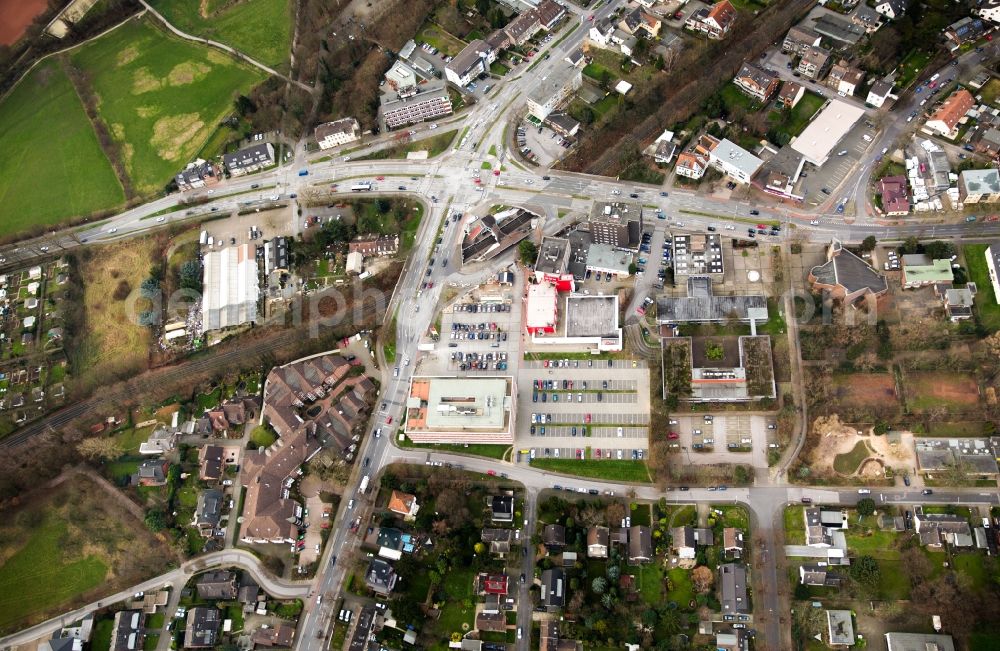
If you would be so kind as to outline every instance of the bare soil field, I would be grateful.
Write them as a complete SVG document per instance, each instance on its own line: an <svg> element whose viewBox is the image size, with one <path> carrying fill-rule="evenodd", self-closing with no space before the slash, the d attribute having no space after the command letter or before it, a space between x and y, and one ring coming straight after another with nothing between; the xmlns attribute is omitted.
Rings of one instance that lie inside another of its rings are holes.
<svg viewBox="0 0 1000 651"><path fill-rule="evenodd" d="M899 400L896 394L894 378L889 373L857 373L846 375L834 375L834 381L838 400L857 405L870 406L880 406L890 402L895 403Z"/></svg>
<svg viewBox="0 0 1000 651"><path fill-rule="evenodd" d="M943 372L906 373L906 384L907 402L912 408L921 409L940 407L965 407L978 404L979 400L979 388L977 382L972 378L962 374Z"/></svg>

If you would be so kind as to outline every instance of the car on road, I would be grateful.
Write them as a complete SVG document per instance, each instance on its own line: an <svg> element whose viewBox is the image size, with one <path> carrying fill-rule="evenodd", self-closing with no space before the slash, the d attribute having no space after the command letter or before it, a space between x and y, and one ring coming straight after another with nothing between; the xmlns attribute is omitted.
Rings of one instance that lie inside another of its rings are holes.
<svg viewBox="0 0 1000 651"><path fill-rule="evenodd" d="M750 215L754 216L758 216L760 214L759 210L755 209L751 209L753 210L750 210Z"/></svg>
<svg viewBox="0 0 1000 651"><path fill-rule="evenodd" d="M813 221L810 221L810 225L814 226L818 226L819 225L819 221L815 220L811 220Z"/></svg>
<svg viewBox="0 0 1000 651"><path fill-rule="evenodd" d="M118 229L117 227L113 227L108 230L108 233L115 233L119 230Z"/></svg>
<svg viewBox="0 0 1000 651"><path fill-rule="evenodd" d="M489 469L491 470L487 470L486 474L490 476L496 476L496 474L497 474L495 470Z"/></svg>
<svg viewBox="0 0 1000 651"><path fill-rule="evenodd" d="M386 421L385 421L387 425L392 424L393 420L393 418L390 414L390 416L387 416Z"/></svg>
<svg viewBox="0 0 1000 651"><path fill-rule="evenodd" d="M383 176L377 176L376 179L378 181L384 181L385 179L385 177Z"/></svg>
<svg viewBox="0 0 1000 651"><path fill-rule="evenodd" d="M931 489L925 489L923 490L922 491L922 495L931 495L933 494L933 490Z"/></svg>
<svg viewBox="0 0 1000 651"><path fill-rule="evenodd" d="M156 220L159 223L161 223L165 221L165 217L163 216L159 216L161 217L157 217Z"/></svg>

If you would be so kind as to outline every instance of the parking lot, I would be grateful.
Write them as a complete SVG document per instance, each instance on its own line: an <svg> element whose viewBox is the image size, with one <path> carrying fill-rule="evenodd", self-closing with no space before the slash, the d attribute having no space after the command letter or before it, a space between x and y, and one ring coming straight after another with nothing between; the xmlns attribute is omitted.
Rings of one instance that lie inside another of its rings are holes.
<svg viewBox="0 0 1000 651"><path fill-rule="evenodd" d="M761 414L729 413L671 417L670 426L671 446L676 446L687 453L685 459L688 463L699 464L732 463L749 463L757 467L767 467L767 452L774 430L770 428L774 423L773 418Z"/></svg>
<svg viewBox="0 0 1000 651"><path fill-rule="evenodd" d="M567 154L571 147L571 142L547 127L540 127L523 121L519 126L516 132L515 141L521 156L543 167L547 167L558 161Z"/></svg>
<svg viewBox="0 0 1000 651"><path fill-rule="evenodd" d="M567 360L537 360L522 362L518 374L518 406L516 446L522 449L534 449L536 457L565 458L585 458L598 459L612 458L641 459L647 454L649 415L649 370L643 362L628 360L587 359Z"/></svg>
<svg viewBox="0 0 1000 651"><path fill-rule="evenodd" d="M425 366L434 364L439 372L450 374L508 374L516 370L516 362L519 352L519 335L521 319L521 303L513 299L509 291L489 300L460 299L442 312L440 340L434 352L421 363Z"/></svg>

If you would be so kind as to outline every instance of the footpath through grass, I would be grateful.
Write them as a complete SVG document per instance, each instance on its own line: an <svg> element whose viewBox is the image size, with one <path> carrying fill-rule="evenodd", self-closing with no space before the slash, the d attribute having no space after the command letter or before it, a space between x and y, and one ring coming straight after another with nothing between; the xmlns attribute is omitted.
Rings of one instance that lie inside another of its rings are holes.
<svg viewBox="0 0 1000 651"><path fill-rule="evenodd" d="M638 483L650 483L650 476L645 462L624 460L594 460L560 459L547 458L531 460L530 465L539 469L562 473L586 478Z"/></svg>
<svg viewBox="0 0 1000 651"><path fill-rule="evenodd" d="M68 78L53 60L41 64L19 84L0 105L0 149L4 154L0 159L0 236L9 235L37 225L54 225L65 219L121 206L124 201L124 193L112 167L102 151L92 126Z"/></svg>
<svg viewBox="0 0 1000 651"><path fill-rule="evenodd" d="M152 0L151 5L173 25L183 31L229 45L264 64L281 68L289 59L291 33L291 9L289 0L242 0L238 2L215 2L199 0ZM202 15L201 10L204 5L208 17Z"/></svg>

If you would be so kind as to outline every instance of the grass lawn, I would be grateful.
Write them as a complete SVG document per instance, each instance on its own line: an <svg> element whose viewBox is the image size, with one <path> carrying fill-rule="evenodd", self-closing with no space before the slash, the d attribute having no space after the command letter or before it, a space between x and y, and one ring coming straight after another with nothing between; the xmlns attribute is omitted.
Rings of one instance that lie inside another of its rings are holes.
<svg viewBox="0 0 1000 651"><path fill-rule="evenodd" d="M927 64L931 57L931 53L921 50L913 50L904 58L897 69L897 87L901 89L905 89L912 83Z"/></svg>
<svg viewBox="0 0 1000 651"><path fill-rule="evenodd" d="M741 506L725 505L713 505L712 509L722 511L722 515L719 519L723 527L733 527L741 529L746 533L749 529L749 518L745 509Z"/></svg>
<svg viewBox="0 0 1000 651"><path fill-rule="evenodd" d="M805 544L804 506L790 506L785 508L783 516L785 535L785 544L790 545L800 545Z"/></svg>
<svg viewBox="0 0 1000 651"><path fill-rule="evenodd" d="M789 111L788 122L779 128L792 137L799 136L809 123L813 115L818 111L826 100L813 92L805 92L801 100L794 108ZM776 111L772 116L776 116Z"/></svg>
<svg viewBox="0 0 1000 651"><path fill-rule="evenodd" d="M761 108L760 103L742 92L733 82L729 82L720 91L721 96L728 111L738 106L743 108L748 112L755 112ZM802 100L805 101L805 96Z"/></svg>
<svg viewBox="0 0 1000 651"><path fill-rule="evenodd" d="M113 618L109 618L101 619L95 622L92 635L90 647L91 651L108 651L110 647L111 637L114 623Z"/></svg>
<svg viewBox="0 0 1000 651"><path fill-rule="evenodd" d="M758 334L766 334L775 337L783 335L787 332L787 325L783 313L784 308L783 304L779 305L776 298L768 298L767 302L768 310L768 321L757 328Z"/></svg>
<svg viewBox="0 0 1000 651"><path fill-rule="evenodd" d="M172 24L185 32L227 44L266 65L281 67L289 60L291 32L291 0L242 0L238 2L221 3L221 8L209 7L201 0L153 0L151 4ZM203 15L202 6L207 10Z"/></svg>
<svg viewBox="0 0 1000 651"><path fill-rule="evenodd" d="M869 555L882 560L894 560L899 558L899 552L894 545L898 535L894 531L878 529L875 515L864 517L859 525L856 515L852 513L849 524L849 529L845 532L845 536L849 550L858 555Z"/></svg>
<svg viewBox="0 0 1000 651"><path fill-rule="evenodd" d="M990 631L982 631L974 633L969 636L969 648L979 651L1000 651L1000 632Z"/></svg>
<svg viewBox="0 0 1000 651"><path fill-rule="evenodd" d="M369 154L365 156L356 158L355 160L405 159L409 153L427 150L429 158L433 158L445 151L452 144L458 129L439 134L430 138L398 145Z"/></svg>
<svg viewBox="0 0 1000 651"><path fill-rule="evenodd" d="M415 40L419 43L425 42L437 49L444 55L455 56L464 48L466 44L458 38L443 30L433 25L429 25L418 34Z"/></svg>
<svg viewBox="0 0 1000 651"><path fill-rule="evenodd" d="M651 604L662 602L663 586L663 573L659 565L654 563L654 564L643 565L638 568L635 580L642 599L645 602Z"/></svg>
<svg viewBox="0 0 1000 651"><path fill-rule="evenodd" d="M971 580L973 588L978 591L985 590L991 582L991 578L987 573L984 563L984 556L976 552L969 553L959 553L952 557L952 565L955 570L964 574Z"/></svg>
<svg viewBox="0 0 1000 651"><path fill-rule="evenodd" d="M442 588L447 595L447 599L441 610L440 618L431 625L442 640L449 638L452 633L463 633L474 624L475 605L467 608L463 602L474 599L472 592L474 573L471 568L453 568L443 577ZM430 647L447 649L447 643Z"/></svg>
<svg viewBox="0 0 1000 651"><path fill-rule="evenodd" d="M979 93L982 97L982 102L985 104L990 105L994 104L998 96L1000 96L1000 80L993 78L984 87L979 90Z"/></svg>
<svg viewBox="0 0 1000 651"><path fill-rule="evenodd" d="M507 458L510 450L512 446L506 445L470 444L466 446L455 444L419 444L413 443L408 440L400 444L403 446L418 449L431 449L439 451L467 454L500 460Z"/></svg>
<svg viewBox="0 0 1000 651"><path fill-rule="evenodd" d="M530 462L533 467L587 478L644 483L650 483L648 470L644 462L625 460L592 460L558 459L536 459Z"/></svg>
<svg viewBox="0 0 1000 651"><path fill-rule="evenodd" d="M667 594L667 599L674 602L683 607L687 607L688 603L694 598L694 590L690 575L690 571L680 568L675 568L668 571L667 576L670 580L672 584L672 589Z"/></svg>
<svg viewBox="0 0 1000 651"><path fill-rule="evenodd" d="M980 421L957 421L955 422L944 422L931 424L927 435L931 436L954 437L975 437L985 435L987 423Z"/></svg>
<svg viewBox="0 0 1000 651"><path fill-rule="evenodd" d="M582 70L582 74L598 82L600 82L603 78L614 79L615 75L608 69L601 64L592 62L586 65Z"/></svg>
<svg viewBox="0 0 1000 651"><path fill-rule="evenodd" d="M910 587L909 581L904 571L900 560L889 560L879 559L880 573L877 595L880 599L896 601L909 599Z"/></svg>
<svg viewBox="0 0 1000 651"><path fill-rule="evenodd" d="M214 132L218 123L232 112L232 102L238 94L247 92L264 78L263 74L215 50L168 36L144 19L136 19L76 50L72 56L73 62L87 73L99 102L99 113L113 136L122 146L125 168L138 192L146 193L158 190L197 153Z"/></svg>
<svg viewBox="0 0 1000 651"><path fill-rule="evenodd" d="M975 304L980 320L984 327L991 331L1000 330L1000 309L990 279L988 269L986 265L985 254L988 244L970 244L963 247L963 252L970 281L976 282L978 290L975 299Z"/></svg>
<svg viewBox="0 0 1000 651"><path fill-rule="evenodd" d="M36 613L60 606L76 596L101 585L108 573L108 565L96 555L81 556L78 549L71 551L64 547L68 533L68 524L53 513L48 515L33 528L21 547L0 566L0 630L4 630Z"/></svg>
<svg viewBox="0 0 1000 651"><path fill-rule="evenodd" d="M855 473L863 460L870 456L870 451L865 441L859 441L849 453L839 454L834 458L833 465L835 470L840 473L846 475L851 475Z"/></svg>
<svg viewBox="0 0 1000 651"><path fill-rule="evenodd" d="M54 61L46 61L26 77L0 105L0 148L5 154L0 160L0 235L10 235L34 225L51 225L70 217L118 207L124 202L124 193L112 167L102 151L92 126L69 80Z"/></svg>
<svg viewBox="0 0 1000 651"><path fill-rule="evenodd" d="M258 448L264 448L268 447L274 443L276 439L276 435L269 427L259 426L253 429L250 436L250 441Z"/></svg>
<svg viewBox="0 0 1000 651"><path fill-rule="evenodd" d="M503 76L507 74L511 69L500 61L495 61L491 64L490 69L491 73L499 76Z"/></svg>

